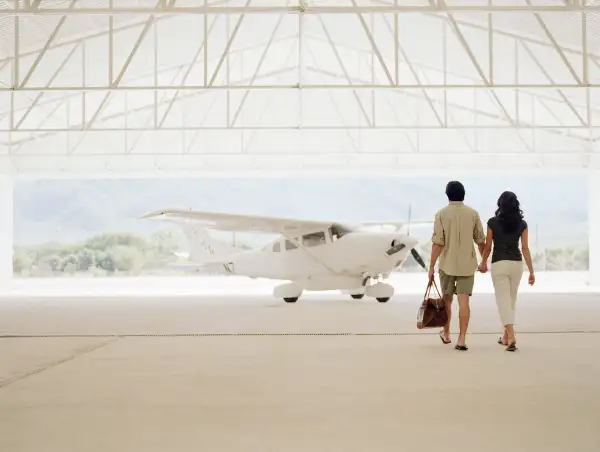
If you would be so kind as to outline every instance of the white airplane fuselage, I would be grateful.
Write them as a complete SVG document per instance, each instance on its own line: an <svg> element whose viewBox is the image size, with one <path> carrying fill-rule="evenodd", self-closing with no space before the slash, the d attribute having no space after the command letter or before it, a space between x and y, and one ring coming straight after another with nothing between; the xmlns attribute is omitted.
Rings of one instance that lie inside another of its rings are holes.
<svg viewBox="0 0 600 452"><path fill-rule="evenodd" d="M294 281L301 285L306 290L354 289L360 286L365 276L375 277L387 273L402 265L411 249L416 245L417 241L410 237L400 234L376 232L351 232L335 240L328 236L325 243L309 246L304 244L302 248L295 246L293 242L282 237L262 250L244 252L232 255L229 259L230 263L225 269L227 273L255 278L263 278ZM390 253L392 243L405 245Z"/></svg>

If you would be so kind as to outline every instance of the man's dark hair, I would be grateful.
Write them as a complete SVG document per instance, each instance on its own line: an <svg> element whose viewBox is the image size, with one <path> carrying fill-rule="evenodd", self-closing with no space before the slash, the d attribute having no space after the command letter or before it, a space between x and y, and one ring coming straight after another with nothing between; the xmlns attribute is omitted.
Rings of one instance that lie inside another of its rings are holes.
<svg viewBox="0 0 600 452"><path fill-rule="evenodd" d="M464 201L465 193L465 189L462 183L458 181L450 181L446 187L446 194L450 202L451 201Z"/></svg>

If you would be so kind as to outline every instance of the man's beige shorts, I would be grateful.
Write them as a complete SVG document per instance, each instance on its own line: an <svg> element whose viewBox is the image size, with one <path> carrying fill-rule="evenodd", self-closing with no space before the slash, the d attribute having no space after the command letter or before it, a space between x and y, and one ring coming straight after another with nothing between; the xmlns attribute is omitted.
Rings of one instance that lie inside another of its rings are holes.
<svg viewBox="0 0 600 452"><path fill-rule="evenodd" d="M454 276L445 274L442 270L439 271L442 294L445 295L451 296L455 294L467 294L470 296L472 295L474 284L474 275L466 276Z"/></svg>

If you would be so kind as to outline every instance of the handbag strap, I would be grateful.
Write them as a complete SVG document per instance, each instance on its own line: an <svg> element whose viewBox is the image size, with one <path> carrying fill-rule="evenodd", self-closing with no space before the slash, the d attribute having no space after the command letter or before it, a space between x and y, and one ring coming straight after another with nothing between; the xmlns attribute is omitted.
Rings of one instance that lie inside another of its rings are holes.
<svg viewBox="0 0 600 452"><path fill-rule="evenodd" d="M442 296L437 286L437 284L435 281L435 277L431 280L430 280L427 286L426 291L424 297L424 299L427 299L431 291L432 286L434 287L440 299Z"/></svg>

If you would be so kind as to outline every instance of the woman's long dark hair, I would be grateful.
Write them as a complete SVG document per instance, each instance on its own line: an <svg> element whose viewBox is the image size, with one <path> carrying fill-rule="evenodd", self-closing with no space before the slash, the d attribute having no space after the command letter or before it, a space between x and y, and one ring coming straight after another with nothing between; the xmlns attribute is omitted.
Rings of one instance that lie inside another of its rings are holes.
<svg viewBox="0 0 600 452"><path fill-rule="evenodd" d="M508 191L504 191L500 196L497 202L498 209L496 210L495 215L499 222L504 232L507 233L515 232L520 225L523 218L523 213L520 208L520 204L515 193Z"/></svg>

